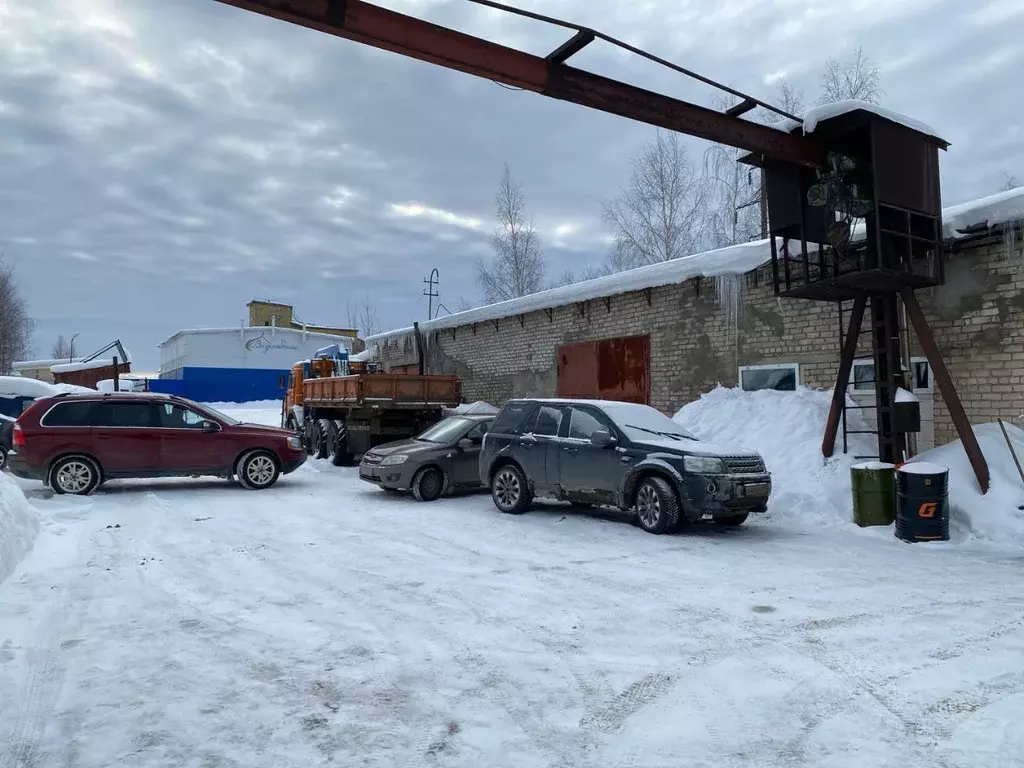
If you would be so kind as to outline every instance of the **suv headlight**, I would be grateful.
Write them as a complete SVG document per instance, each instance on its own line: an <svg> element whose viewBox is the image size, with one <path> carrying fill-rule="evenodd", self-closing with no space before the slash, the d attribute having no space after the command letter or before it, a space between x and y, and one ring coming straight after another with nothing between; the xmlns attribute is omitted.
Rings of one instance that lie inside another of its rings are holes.
<svg viewBox="0 0 1024 768"><path fill-rule="evenodd" d="M302 450L302 442L300 438L296 436L291 436L286 439L288 447L293 450Z"/></svg>
<svg viewBox="0 0 1024 768"><path fill-rule="evenodd" d="M409 457L407 454L392 454L384 457L381 463L382 466L388 466L401 464L406 462Z"/></svg>
<svg viewBox="0 0 1024 768"><path fill-rule="evenodd" d="M724 474L724 464L721 459L712 457L696 456L684 456L684 471L702 474Z"/></svg>

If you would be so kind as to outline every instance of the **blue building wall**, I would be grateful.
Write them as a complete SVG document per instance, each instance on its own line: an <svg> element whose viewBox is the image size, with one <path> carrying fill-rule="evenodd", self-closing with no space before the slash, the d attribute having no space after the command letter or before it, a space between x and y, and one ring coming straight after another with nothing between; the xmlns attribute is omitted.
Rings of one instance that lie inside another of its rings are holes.
<svg viewBox="0 0 1024 768"><path fill-rule="evenodd" d="M289 370L191 367L185 367L169 373L176 378L150 379L149 384L150 391L181 396L201 402L248 402L268 400L282 400L285 394L289 374Z"/></svg>

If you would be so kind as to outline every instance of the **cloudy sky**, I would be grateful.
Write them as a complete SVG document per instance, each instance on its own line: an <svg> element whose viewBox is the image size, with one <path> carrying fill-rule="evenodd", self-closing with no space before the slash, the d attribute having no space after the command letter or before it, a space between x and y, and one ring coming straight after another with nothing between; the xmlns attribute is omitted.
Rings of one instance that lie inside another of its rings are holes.
<svg viewBox="0 0 1024 768"><path fill-rule="evenodd" d="M435 266L441 274L441 300L454 311L461 299L478 303L472 264L489 254L494 192L505 160L523 187L550 258L549 275L604 259L608 234L600 219L601 200L615 195L629 175L629 158L652 133L647 127L243 12L210 0L0 0L0 252L16 267L38 329L35 353L46 357L57 334L80 333L78 348L87 352L118 335L135 354L137 368L156 369L158 342L180 328L238 325L254 296L289 302L307 323L345 324L347 303L373 302L385 329L427 317L422 280ZM814 97L823 61L860 45L881 66L885 105L934 125L953 145L942 161L944 204L967 200L997 191L1007 173L1024 178L1024 133L1021 128L1024 4L1017 0L845 0L637 0L519 0L517 4L597 28L745 91L769 98L783 76ZM385 0L381 5L542 54L564 41L566 33L484 10L462 0ZM714 92L596 43L572 63L699 103L711 104ZM705 146L691 142L697 158Z"/></svg>

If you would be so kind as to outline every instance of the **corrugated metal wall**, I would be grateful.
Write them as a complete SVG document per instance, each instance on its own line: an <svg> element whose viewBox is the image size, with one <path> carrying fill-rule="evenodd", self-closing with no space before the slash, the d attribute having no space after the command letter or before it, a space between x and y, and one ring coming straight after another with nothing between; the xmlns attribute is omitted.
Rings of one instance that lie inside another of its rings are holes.
<svg viewBox="0 0 1024 768"><path fill-rule="evenodd" d="M558 397L600 399L649 404L649 359L650 343L648 335L641 335L562 345L558 352L557 393Z"/></svg>

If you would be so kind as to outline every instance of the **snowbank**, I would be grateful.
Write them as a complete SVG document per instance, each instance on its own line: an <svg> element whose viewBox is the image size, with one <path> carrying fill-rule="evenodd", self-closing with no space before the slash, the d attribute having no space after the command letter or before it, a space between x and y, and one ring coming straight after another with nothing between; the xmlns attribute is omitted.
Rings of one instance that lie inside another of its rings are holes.
<svg viewBox="0 0 1024 768"><path fill-rule="evenodd" d="M924 462L949 468L949 488L951 511L951 538L957 541L971 538L1002 545L1024 546L1024 486L998 422L974 426L974 431L989 467L990 475L990 488L987 494L982 495L973 471L960 440L941 446L921 454L908 462L907 467ZM1024 465L1024 430L1004 421L1009 438L1019 459Z"/></svg>
<svg viewBox="0 0 1024 768"><path fill-rule="evenodd" d="M39 521L38 517L22 491L7 474L0 474L0 582L7 578L24 556L31 548L39 530Z"/></svg>
<svg viewBox="0 0 1024 768"><path fill-rule="evenodd" d="M0 397L30 397L35 398L52 396L66 392L73 393L88 393L96 391L81 386L66 384L53 384L34 379L15 376L0 376Z"/></svg>
<svg viewBox="0 0 1024 768"><path fill-rule="evenodd" d="M850 435L850 453L842 454L842 434L837 437L837 453L826 461L821 455L821 445L831 400L831 392L800 388L795 393L764 390L752 392L720 386L677 411L674 420L701 439L713 443L758 451L772 475L773 489L769 502L769 512L775 519L816 526L850 524L852 519L850 468L859 461L853 456L874 454L878 449L862 435ZM867 429L859 411L851 410L848 414L848 428L853 430Z"/></svg>

